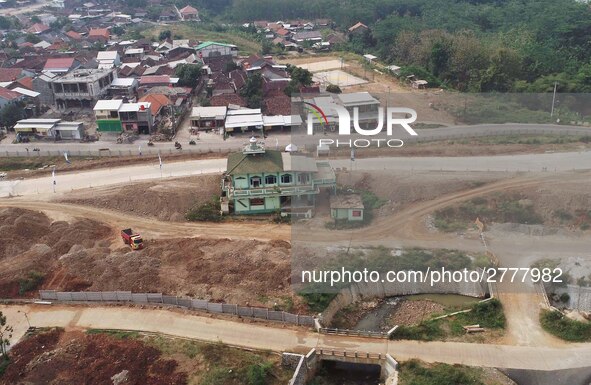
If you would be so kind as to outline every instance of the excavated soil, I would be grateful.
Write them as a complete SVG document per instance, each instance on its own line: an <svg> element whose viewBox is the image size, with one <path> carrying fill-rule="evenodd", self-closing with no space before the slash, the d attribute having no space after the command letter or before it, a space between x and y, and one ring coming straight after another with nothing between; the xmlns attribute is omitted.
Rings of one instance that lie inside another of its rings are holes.
<svg viewBox="0 0 591 385"><path fill-rule="evenodd" d="M271 298L277 299L283 296L291 296L288 279L291 270L290 259L290 248L287 242L268 242L239 240L190 238L186 239L157 240L145 242L145 249L138 251L131 251L125 247L112 251L105 247L86 249L76 247L60 258L58 265L61 271L81 282L86 282L85 289L92 291L127 290L135 292L162 292L167 294L189 296L230 303L272 305ZM66 288L55 284L52 289L62 290Z"/></svg>
<svg viewBox="0 0 591 385"><path fill-rule="evenodd" d="M285 305L294 306L298 310L304 310L298 298L291 292L289 279L291 271L290 244L284 241L271 241L194 238L182 238L145 240L145 249L133 252L119 239L118 230L89 219L74 219L70 222L52 220L42 213L14 208L0 209L0 277L0 296L7 298L26 296L36 296L36 289L49 289L63 291L109 291L120 290L136 292L161 292L165 294L203 298L211 301L264 306ZM39 286L29 288L28 293L22 293L22 280L27 280L32 271L44 274Z"/></svg>
<svg viewBox="0 0 591 385"><path fill-rule="evenodd" d="M44 274L51 270L57 263L58 258L76 245L81 248L92 248L99 242L112 236L112 229L93 220L83 219L77 219L70 223L59 221L52 222L45 214L31 211L11 208L12 209L0 209L0 295L6 298L15 297L19 295L20 280L25 279L32 271Z"/></svg>
<svg viewBox="0 0 591 385"><path fill-rule="evenodd" d="M408 326L417 324L426 319L428 319L435 314L439 314L444 312L444 308L442 305L432 301L422 300L418 300L416 301L402 301L390 315L387 322L391 325L408 325Z"/></svg>
<svg viewBox="0 0 591 385"><path fill-rule="evenodd" d="M60 202L69 203L100 208L143 216L151 217L166 221L184 221L186 212L195 205L200 205L210 200L215 196L220 194L220 175L204 175L201 176L135 183L130 185L117 185L117 186L76 191L67 194Z"/></svg>
<svg viewBox="0 0 591 385"><path fill-rule="evenodd" d="M74 384L181 385L187 384L188 373L177 371L178 364L175 360L162 358L160 350L133 339L119 339L103 334L90 335L77 332L65 332L58 329L53 330L28 337L20 342L11 349L10 362L5 373L0 379L1 385L51 385Z"/></svg>

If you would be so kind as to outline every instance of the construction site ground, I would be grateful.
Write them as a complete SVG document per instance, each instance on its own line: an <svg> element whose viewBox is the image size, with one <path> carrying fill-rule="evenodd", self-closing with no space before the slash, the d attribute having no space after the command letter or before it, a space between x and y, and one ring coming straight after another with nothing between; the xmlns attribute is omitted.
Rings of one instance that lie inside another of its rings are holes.
<svg viewBox="0 0 591 385"><path fill-rule="evenodd" d="M61 384L89 384L192 385L224 379L224 384L230 385L244 383L241 381L252 366L268 364L270 369L262 378L268 383L287 383L292 374L290 370L280 367L280 356L268 353L256 353L228 347L221 344L209 344L182 339L151 335L143 333L93 330L86 332L72 328L66 329L42 329L26 337L11 349L11 362L6 372L0 379L0 384L10 385L18 383L24 383L32 385Z"/></svg>
<svg viewBox="0 0 591 385"><path fill-rule="evenodd" d="M0 292L5 297L34 296L37 288L64 290L129 290L139 292L152 291L255 306L277 307L296 313L308 312L303 300L292 291L290 279L294 226L263 221L223 221L219 223L187 223L182 217L183 211L218 189L217 175L196 176L128 183L55 194L21 196L0 201ZM386 202L376 213L371 225L348 231L326 231L326 218L319 217L303 223L303 231L298 230L294 241L305 238L308 248L321 251L329 247L363 247L367 246L445 248L482 253L484 246L477 232L445 233L434 228L430 219L437 210L460 204L476 197L488 197L507 192L521 194L548 222L536 225L485 223L485 238L503 267L528 267L541 258L569 258L588 255L589 231L558 221L555 210L574 212L589 206L589 172L563 169L554 172L470 171L472 159L467 157L465 171L457 167L451 171L381 170L340 172L339 182L372 191ZM564 349L571 346L544 332L539 323L539 311L543 300L532 285L518 283L497 285L507 320L506 333L493 341L497 345L479 344L485 352L524 347ZM146 249L133 253L120 241L119 230L130 226L142 233L146 241ZM32 271L44 273L42 282L32 290L22 294L23 281L30 283ZM461 358L461 363L483 363L463 355L467 347L452 344L453 355ZM129 308L121 307L119 311L127 317ZM181 328L174 333L187 334L189 329Z"/></svg>

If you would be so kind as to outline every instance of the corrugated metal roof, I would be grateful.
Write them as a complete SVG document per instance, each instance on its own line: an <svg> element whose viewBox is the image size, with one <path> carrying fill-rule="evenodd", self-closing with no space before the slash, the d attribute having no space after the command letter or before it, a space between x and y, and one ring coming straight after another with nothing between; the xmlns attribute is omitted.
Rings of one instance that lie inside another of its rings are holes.
<svg viewBox="0 0 591 385"><path fill-rule="evenodd" d="M95 105L94 110L93 108L94 111L101 110L118 111L121 107L124 101L120 100L99 100Z"/></svg>
<svg viewBox="0 0 591 385"><path fill-rule="evenodd" d="M202 119L215 119L220 120L225 119L227 111L227 107L223 106L218 107L193 107L191 115L191 118Z"/></svg>
<svg viewBox="0 0 591 385"><path fill-rule="evenodd" d="M283 168L284 171L294 171L311 172L315 172L319 170L314 159L299 155L293 155L287 152L282 152L281 155L282 156Z"/></svg>

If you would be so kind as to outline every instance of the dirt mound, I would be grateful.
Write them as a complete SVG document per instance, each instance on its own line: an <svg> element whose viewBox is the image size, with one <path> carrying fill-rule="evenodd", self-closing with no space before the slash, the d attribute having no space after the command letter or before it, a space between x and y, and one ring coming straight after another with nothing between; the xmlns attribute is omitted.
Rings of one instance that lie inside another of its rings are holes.
<svg viewBox="0 0 591 385"><path fill-rule="evenodd" d="M90 249L76 249L62 256L59 261L60 271L70 277L61 284L57 281L50 289L65 290L65 286L74 281L90 284L85 288L92 291L113 290L129 290L135 292L162 292L168 294L190 296L231 303L247 303L271 306L281 298L293 295L290 290L289 279L291 268L289 242L280 242L242 241L223 239L188 238L188 239L154 240L145 242L145 249L138 251L131 251L125 247L112 251L105 247L97 247Z"/></svg>
<svg viewBox="0 0 591 385"><path fill-rule="evenodd" d="M152 181L123 186L90 189L69 193L60 201L63 202L96 207L138 215L154 217L160 220L175 221L184 221L186 212L193 206L202 204L220 194L220 175L204 175L199 176L161 181Z"/></svg>
<svg viewBox="0 0 591 385"><path fill-rule="evenodd" d="M165 294L194 297L220 302L266 306L285 305L285 310L305 310L300 299L291 292L289 279L291 270L290 243L282 241L231 240L227 239L188 238L145 240L145 249L133 252L118 239L116 230L94 221L86 219L75 219L70 223L63 221L52 221L42 213L17 209L0 210L0 216L5 224L0 237L5 242L0 242L0 295L7 297L34 296L39 288L66 291L110 291L121 290L137 292L161 292Z"/></svg>
<svg viewBox="0 0 591 385"><path fill-rule="evenodd" d="M19 384L35 385L82 384L111 384L115 383L129 385L182 385L187 383L187 373L177 371L177 362L169 359L163 359L160 352L154 347L146 346L143 342L133 339L120 339L103 334L90 335L79 333L65 333L60 330L55 329L26 338L11 349L11 362L0 380L0 384L12 385Z"/></svg>
<svg viewBox="0 0 591 385"><path fill-rule="evenodd" d="M3 224L0 228L0 295L7 297L16 296L23 293L23 280L27 280L33 272L39 273L41 278L51 272L58 258L76 245L85 248L93 247L98 240L106 239L112 236L112 231L109 227L88 219L76 219L72 223L62 222L53 222L43 213L19 209L10 208L0 210L0 220ZM43 280L25 283L27 291L36 288Z"/></svg>
<svg viewBox="0 0 591 385"><path fill-rule="evenodd" d="M406 301L401 301L389 318L387 322L391 325L415 325L426 319L429 319L433 314L444 313L444 306L435 302L423 300L412 301L404 300Z"/></svg>

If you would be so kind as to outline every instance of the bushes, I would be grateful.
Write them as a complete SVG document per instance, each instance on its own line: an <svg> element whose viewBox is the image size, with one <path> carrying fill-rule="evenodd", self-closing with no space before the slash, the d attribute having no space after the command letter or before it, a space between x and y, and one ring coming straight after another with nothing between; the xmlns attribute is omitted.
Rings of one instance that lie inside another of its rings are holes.
<svg viewBox="0 0 591 385"><path fill-rule="evenodd" d="M246 369L247 385L266 385L266 378L273 366L271 362L266 362L261 364L255 364L249 365Z"/></svg>
<svg viewBox="0 0 591 385"><path fill-rule="evenodd" d="M32 271L27 274L27 277L19 280L19 295L23 295L27 292L37 289L43 281L45 276L44 274L36 271Z"/></svg>
<svg viewBox="0 0 591 385"><path fill-rule="evenodd" d="M330 303L335 297L337 293L300 293L300 296L304 299L311 311L316 312L321 312L325 310Z"/></svg>
<svg viewBox="0 0 591 385"><path fill-rule="evenodd" d="M470 308L471 312L461 313L450 317L437 320L426 320L417 325L409 326L400 326L392 336L393 339L405 339L425 341L429 341L439 339L444 339L448 334L453 335L462 335L465 333L463 326L467 325L478 324L482 327L490 329L504 329L506 321L501 303L496 298L488 301L475 303Z"/></svg>
<svg viewBox="0 0 591 385"><path fill-rule="evenodd" d="M541 324L544 330L564 340L574 342L587 342L591 341L591 323L573 320L566 317L558 311L554 311L542 310L540 317Z"/></svg>
<svg viewBox="0 0 591 385"><path fill-rule="evenodd" d="M498 299L495 298L485 302L478 302L471 307L471 312L459 314L457 315L456 319L464 325L467 324L480 324L481 327L495 329L504 329L506 321L504 316L502 304Z"/></svg>
<svg viewBox="0 0 591 385"><path fill-rule="evenodd" d="M404 325L399 327L393 335L393 339L404 339L426 341L430 341L438 339L445 337L445 332L441 328L441 321L424 321L417 325L409 326Z"/></svg>
<svg viewBox="0 0 591 385"><path fill-rule="evenodd" d="M461 384L484 385L484 381L481 381L482 376L479 369L475 368L464 367L456 365L438 364L427 367L423 365L417 360L412 360L400 364L400 384L434 385L455 384Z"/></svg>
<svg viewBox="0 0 591 385"><path fill-rule="evenodd" d="M543 219L535 210L533 205L525 203L523 199L517 195L500 195L488 198L479 197L455 206L449 207L439 210L434 213L434 223L436 227L445 232L453 232L466 229L476 218L489 222L506 223L535 224L539 224L543 223Z"/></svg>
<svg viewBox="0 0 591 385"><path fill-rule="evenodd" d="M213 197L211 200L200 205L192 207L185 215L186 219L190 221L205 221L218 222L222 220L221 209L220 202L218 197Z"/></svg>

